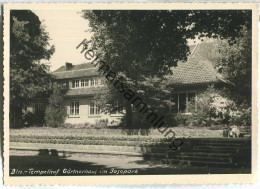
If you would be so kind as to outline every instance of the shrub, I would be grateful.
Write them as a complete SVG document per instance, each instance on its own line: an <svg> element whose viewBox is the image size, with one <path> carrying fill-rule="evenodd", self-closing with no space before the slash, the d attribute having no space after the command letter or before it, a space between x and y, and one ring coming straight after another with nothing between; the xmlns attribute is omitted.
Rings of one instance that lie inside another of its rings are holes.
<svg viewBox="0 0 260 189"><path fill-rule="evenodd" d="M244 125L250 125L251 127L251 108L246 108L245 109L246 105L240 105L239 107L232 101L226 98L224 98L220 91L216 91L213 87L209 87L209 89L205 92L199 95L197 103L197 108L196 106L197 111L194 111L194 119L197 123L198 125L207 126L224 124L225 125L230 125L230 124L239 126ZM189 104L190 108L195 110L195 108L193 104Z"/></svg>
<svg viewBox="0 0 260 189"><path fill-rule="evenodd" d="M56 83L54 83L53 86L53 92L50 97L48 106L46 108L45 112L45 116L46 124L51 127L57 127L63 125L67 116L67 111L63 103L63 98L65 94L67 89L64 89Z"/></svg>
<svg viewBox="0 0 260 189"><path fill-rule="evenodd" d="M168 114L164 114L164 117L166 118L164 118L166 125L170 127L174 127L178 126L178 123L176 119L176 115L170 113Z"/></svg>
<svg viewBox="0 0 260 189"><path fill-rule="evenodd" d="M25 125L28 126L32 126L34 123L34 114L31 112L26 112L28 113L24 114L23 118L24 122Z"/></svg>
<svg viewBox="0 0 260 189"><path fill-rule="evenodd" d="M141 113L137 111L133 111L132 114L132 126L133 124L132 128L128 128L131 129L148 129L152 127L153 126L150 121L146 119L146 116L145 116ZM120 124L119 122L119 126L124 127L126 126L126 115L124 115L121 119Z"/></svg>
<svg viewBox="0 0 260 189"><path fill-rule="evenodd" d="M90 125L90 123L88 122L86 122L84 123L85 127L91 126Z"/></svg>
<svg viewBox="0 0 260 189"><path fill-rule="evenodd" d="M135 113L135 110L132 114L133 118L133 127L136 129L148 129L152 127L153 126L151 122L149 121L151 120L147 120L147 115L143 115L143 114L137 111Z"/></svg>
<svg viewBox="0 0 260 189"><path fill-rule="evenodd" d="M72 124L70 123L67 123L59 125L62 126L66 128L70 128L77 129L87 128L84 123L76 123Z"/></svg>
<svg viewBox="0 0 260 189"><path fill-rule="evenodd" d="M38 111L34 113L30 112L27 112L27 113L23 115L23 121L26 126L43 126L45 123L44 115L45 115L44 111Z"/></svg>
<svg viewBox="0 0 260 189"><path fill-rule="evenodd" d="M61 126L65 128L72 128L73 126L73 124L69 123L64 123L59 126Z"/></svg>
<svg viewBox="0 0 260 189"><path fill-rule="evenodd" d="M235 108L237 109L233 109L233 111L231 111L231 124L239 126L251 126L252 123L251 122L252 115L251 108Z"/></svg>
<svg viewBox="0 0 260 189"><path fill-rule="evenodd" d="M105 128L108 126L108 119L100 119L102 120L97 120L96 123L91 125L91 129L92 128L98 129Z"/></svg>
<svg viewBox="0 0 260 189"><path fill-rule="evenodd" d="M45 112L43 111L37 111L34 113L35 119L35 125L38 126L43 126L45 123L45 118L44 120L45 114Z"/></svg>
<svg viewBox="0 0 260 189"><path fill-rule="evenodd" d="M107 145L109 142L109 145L116 146L154 146L163 145L168 146L167 140L163 139L155 139L140 137L136 138L138 137L133 138L127 137L121 138L123 137L76 137L78 138L72 137L68 138L68 137L21 137L15 137L11 136L10 141L12 142L33 143L38 143L59 144L65 144L86 145Z"/></svg>
<svg viewBox="0 0 260 189"><path fill-rule="evenodd" d="M223 130L227 128L228 127L226 127L222 125L213 125L215 126L211 126L210 125L209 130Z"/></svg>
<svg viewBox="0 0 260 189"><path fill-rule="evenodd" d="M177 114L176 116L176 120L178 124L183 124L185 126L192 126L197 125L197 123L194 117L194 115L190 114Z"/></svg>
<svg viewBox="0 0 260 189"><path fill-rule="evenodd" d="M230 110L229 103L231 103L229 100L223 97L222 96L219 91L215 90L211 85L205 92L200 94L197 101L196 105L194 104L189 104L188 103L189 109L193 110L194 117L193 117L197 125L206 126L216 125L223 124L229 124L230 120L230 116L229 114Z"/></svg>

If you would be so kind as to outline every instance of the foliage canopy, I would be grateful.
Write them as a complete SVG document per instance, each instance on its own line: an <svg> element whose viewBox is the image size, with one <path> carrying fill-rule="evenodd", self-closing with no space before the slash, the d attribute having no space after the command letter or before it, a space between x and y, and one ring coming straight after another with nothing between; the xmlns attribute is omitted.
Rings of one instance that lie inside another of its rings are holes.
<svg viewBox="0 0 260 189"><path fill-rule="evenodd" d="M28 104L34 97L40 93L49 89L49 84L52 79L51 75L49 72L49 67L41 62L41 60L49 60L51 56L54 52L54 46L50 46L48 33L46 32L39 19L32 11L28 10L11 10L10 15L10 86L11 122L21 125L22 111L23 106Z"/></svg>
<svg viewBox="0 0 260 189"><path fill-rule="evenodd" d="M91 30L94 34L91 40L92 47L103 60L110 66L111 70L124 75L130 86L137 91L142 91L141 96L152 105L156 106L164 100L166 104L167 95L170 91L167 87L162 90L158 85L158 81L154 78L172 74L171 68L177 65L179 61L186 61L189 54L188 39L202 38L205 37L227 39L231 44L239 35L242 28L251 29L251 11L237 10L210 10L212 11L202 10L173 11L165 10L114 10L110 11L104 10L95 10L93 11L83 11L83 17L88 20ZM118 99L118 95L112 88L109 100ZM160 81L160 85L161 87L164 81ZM127 115L132 113L128 110ZM126 110L130 109L129 106Z"/></svg>

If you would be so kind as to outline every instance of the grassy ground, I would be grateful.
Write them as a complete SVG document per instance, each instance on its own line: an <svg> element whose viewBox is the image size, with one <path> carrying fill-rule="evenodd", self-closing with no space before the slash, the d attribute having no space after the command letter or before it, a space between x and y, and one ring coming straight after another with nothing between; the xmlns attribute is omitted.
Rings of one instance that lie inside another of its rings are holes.
<svg viewBox="0 0 260 189"><path fill-rule="evenodd" d="M79 136L79 137L83 136L87 136L91 135L96 136L123 136L134 137L138 135L146 136L141 134L142 133L148 134L148 136L150 136L154 138L163 138L165 133L163 133L163 134L156 129L151 129L143 131L141 130L137 131L137 130L115 129L110 128L96 129L92 129L78 128L80 129L72 128L60 128L40 127L28 127L30 128L14 129L10 129L10 135L15 136L15 135L34 136ZM207 138L212 137L216 138L218 137L222 137L223 130L210 130L206 127L188 127L190 128L184 127L175 127L170 129L176 133L176 137L192 137L196 138L196 137L200 138L207 137ZM162 132L165 129L161 128Z"/></svg>

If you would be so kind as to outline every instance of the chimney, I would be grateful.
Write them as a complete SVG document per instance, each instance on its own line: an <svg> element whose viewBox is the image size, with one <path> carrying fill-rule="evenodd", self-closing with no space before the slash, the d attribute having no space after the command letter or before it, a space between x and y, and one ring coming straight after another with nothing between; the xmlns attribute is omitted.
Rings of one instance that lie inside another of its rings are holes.
<svg viewBox="0 0 260 189"><path fill-rule="evenodd" d="M73 64L71 63L66 62L65 66L66 70L67 71L72 69L73 68Z"/></svg>

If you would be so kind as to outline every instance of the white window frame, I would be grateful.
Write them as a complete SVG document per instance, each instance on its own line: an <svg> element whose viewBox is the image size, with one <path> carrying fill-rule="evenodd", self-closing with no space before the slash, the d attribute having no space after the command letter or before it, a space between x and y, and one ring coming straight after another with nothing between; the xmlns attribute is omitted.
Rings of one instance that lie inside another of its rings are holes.
<svg viewBox="0 0 260 189"><path fill-rule="evenodd" d="M92 78L90 79L90 83L91 85L89 86L95 86L94 78Z"/></svg>
<svg viewBox="0 0 260 189"><path fill-rule="evenodd" d="M100 80L99 82L100 79L96 77L94 77L90 79L90 86L92 87L101 85L100 84Z"/></svg>
<svg viewBox="0 0 260 189"><path fill-rule="evenodd" d="M101 112L100 107L97 102L98 101L90 101L89 108L89 116L92 117L101 116ZM93 112L92 110L93 108ZM95 106L92 106L93 105Z"/></svg>
<svg viewBox="0 0 260 189"><path fill-rule="evenodd" d="M81 80L77 79L75 81L75 88L79 88L80 86L80 81Z"/></svg>
<svg viewBox="0 0 260 189"><path fill-rule="evenodd" d="M72 81L72 88L80 88L81 84L80 80L81 81L80 79L75 79L73 80Z"/></svg>
<svg viewBox="0 0 260 189"><path fill-rule="evenodd" d="M83 88L89 87L89 80L91 79L88 79L84 78L86 79L82 79L80 80L81 84L80 87Z"/></svg>
<svg viewBox="0 0 260 189"><path fill-rule="evenodd" d="M80 104L78 100L72 100L70 101L69 102L69 117L79 117L80 115L79 109L80 105ZM72 112L73 109L73 114ZM76 111L77 110L79 111Z"/></svg>
<svg viewBox="0 0 260 189"><path fill-rule="evenodd" d="M85 79L81 79L80 82L80 87L85 87Z"/></svg>
<svg viewBox="0 0 260 189"><path fill-rule="evenodd" d="M75 79L70 82L72 83L71 88L75 89L76 88L83 88L94 87L104 85L104 83L102 83L100 78L96 77L94 77L92 78Z"/></svg>

